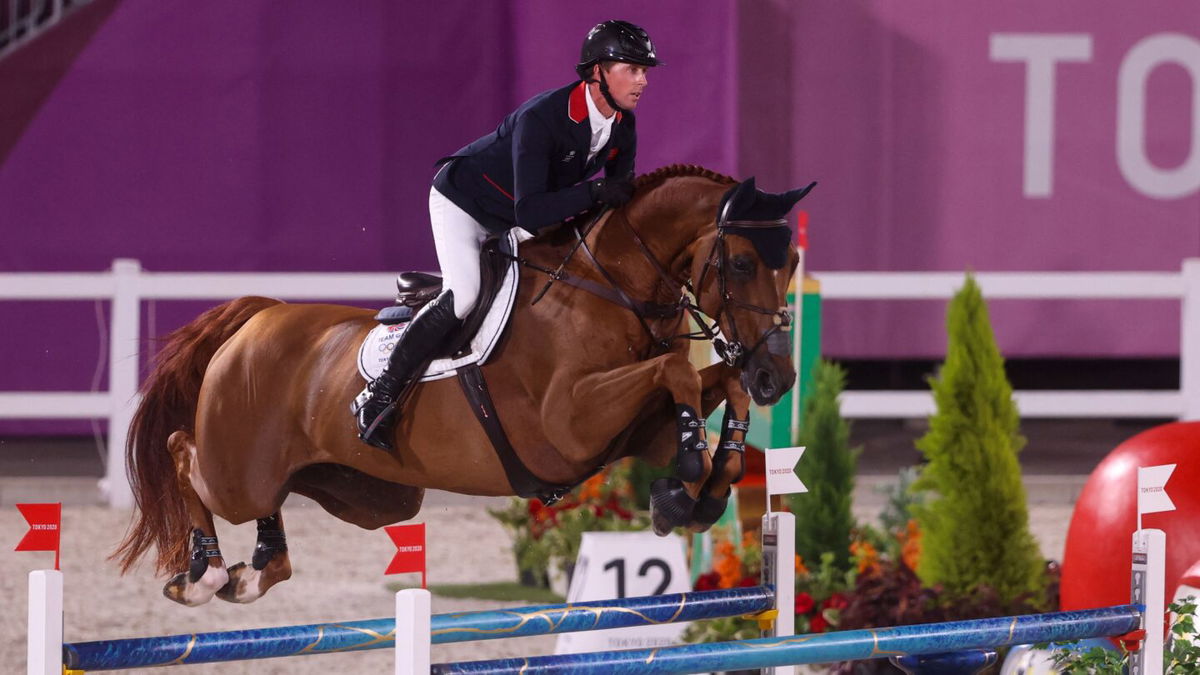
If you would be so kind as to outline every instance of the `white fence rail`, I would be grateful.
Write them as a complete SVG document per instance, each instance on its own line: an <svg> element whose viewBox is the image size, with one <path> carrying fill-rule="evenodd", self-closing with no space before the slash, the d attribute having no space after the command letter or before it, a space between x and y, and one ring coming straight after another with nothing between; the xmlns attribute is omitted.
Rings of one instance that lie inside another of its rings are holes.
<svg viewBox="0 0 1200 675"><path fill-rule="evenodd" d="M1172 299L1180 301L1180 389L1175 391L1101 390L1073 391L1014 391L1022 417L1132 417L1200 419L1200 259L1186 259L1180 272L987 272L974 275L986 299L1022 299L1123 300ZM915 300L950 299L962 284L963 273L929 272L827 272L813 274L820 280L822 301L863 300ZM843 395L842 413L849 418L920 418L934 413L932 394L922 391L848 391Z"/></svg>
<svg viewBox="0 0 1200 675"><path fill-rule="evenodd" d="M141 301L146 300L225 300L244 295L264 295L285 299L386 301L393 286L393 275L384 273L168 273L143 271L138 260L116 260L111 271L99 273L0 273L0 301L98 299L112 302L109 348L109 390L101 392L0 392L0 418L19 419L56 418L109 419L108 458L102 488L111 505L128 508L133 501L124 473L123 450L130 421L138 401ZM1200 259L1188 259L1180 272L1040 273L977 273L976 278L987 299L1177 299L1181 301L1181 388L1177 391L1020 391L1014 392L1023 417L1127 417L1200 418ZM948 299L962 283L961 273L880 273L828 272L819 274L824 301L879 299ZM843 412L847 417L914 418L927 416L935 410L928 392L882 391L850 391L843 395Z"/></svg>

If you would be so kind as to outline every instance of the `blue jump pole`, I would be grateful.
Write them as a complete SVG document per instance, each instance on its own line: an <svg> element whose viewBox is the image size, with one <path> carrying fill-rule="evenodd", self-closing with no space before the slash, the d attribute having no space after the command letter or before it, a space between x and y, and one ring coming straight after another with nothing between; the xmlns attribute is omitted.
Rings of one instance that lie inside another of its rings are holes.
<svg viewBox="0 0 1200 675"><path fill-rule="evenodd" d="M936 654L976 649L1042 642L1060 642L1089 637L1121 635L1139 627L1143 609L1141 605L1124 605L1110 608L839 632L649 649L494 660L434 665L432 671L437 674L464 673L599 673L676 674L723 671L921 654Z"/></svg>
<svg viewBox="0 0 1200 675"><path fill-rule="evenodd" d="M394 647L395 617L379 619L144 638L135 638L64 644L63 659L68 668L88 671L182 664L209 663ZM674 623L758 613L773 607L773 591L766 586L733 589L487 611L434 615L431 622L433 644Z"/></svg>

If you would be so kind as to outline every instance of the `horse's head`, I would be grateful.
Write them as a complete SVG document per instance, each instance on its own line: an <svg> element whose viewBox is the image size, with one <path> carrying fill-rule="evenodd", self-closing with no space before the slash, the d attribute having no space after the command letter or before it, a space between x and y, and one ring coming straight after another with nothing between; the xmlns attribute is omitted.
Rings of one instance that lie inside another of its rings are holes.
<svg viewBox="0 0 1200 675"><path fill-rule="evenodd" d="M708 230L693 244L691 275L702 311L716 320L724 337L716 346L726 362L741 369L741 384L759 406L774 404L793 386L796 374L787 333L792 320L787 301L787 290L798 263L798 254L786 219L788 212L813 186L778 194L766 193L756 189L754 179L750 178L728 190L719 202L715 216L716 227Z"/></svg>

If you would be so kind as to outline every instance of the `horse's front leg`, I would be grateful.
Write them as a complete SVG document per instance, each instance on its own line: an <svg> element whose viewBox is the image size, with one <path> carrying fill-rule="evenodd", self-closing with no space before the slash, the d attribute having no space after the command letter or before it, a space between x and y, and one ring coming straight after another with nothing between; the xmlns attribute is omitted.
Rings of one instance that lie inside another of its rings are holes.
<svg viewBox="0 0 1200 675"><path fill-rule="evenodd" d="M706 368L701 374L705 385L702 395L705 415L709 414L722 399L726 404L720 431L718 446L712 458L712 469L698 499L693 515L692 530L705 531L721 517L726 508L731 491L731 486L742 478L745 469L744 450L745 438L748 433L750 397L740 385L740 372L721 363Z"/></svg>
<svg viewBox="0 0 1200 675"><path fill-rule="evenodd" d="M639 416L656 394L666 389L674 401L674 414L677 433L676 454L677 478L658 479L651 487L652 519L656 533L664 535L675 527L690 525L692 514L712 467L705 433L701 399L702 377L683 354L669 353L652 359L604 372L566 375L551 385L542 417L548 440L560 449L585 461L594 457L597 448L606 447Z"/></svg>

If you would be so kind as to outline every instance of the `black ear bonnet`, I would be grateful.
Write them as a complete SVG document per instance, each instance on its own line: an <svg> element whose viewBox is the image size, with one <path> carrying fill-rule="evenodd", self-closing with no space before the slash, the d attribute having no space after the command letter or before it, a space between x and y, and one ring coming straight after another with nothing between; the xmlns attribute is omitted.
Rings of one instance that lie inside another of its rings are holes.
<svg viewBox="0 0 1200 675"><path fill-rule="evenodd" d="M763 263L772 269L779 269L786 265L788 246L794 231L786 222L786 217L797 202L805 196L815 186L814 182L803 188L781 193L767 193L756 188L755 179L751 177L730 189L723 197L718 207L718 227L727 232L744 237L751 241Z"/></svg>

